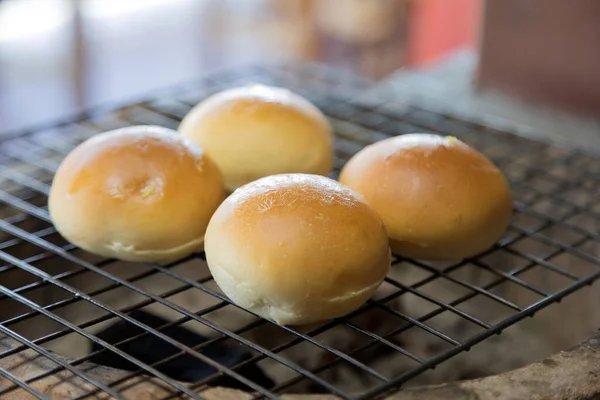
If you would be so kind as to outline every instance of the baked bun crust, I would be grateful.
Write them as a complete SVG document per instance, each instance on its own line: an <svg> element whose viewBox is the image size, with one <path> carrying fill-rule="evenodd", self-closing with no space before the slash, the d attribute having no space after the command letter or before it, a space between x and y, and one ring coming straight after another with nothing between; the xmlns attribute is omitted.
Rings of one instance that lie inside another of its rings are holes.
<svg viewBox="0 0 600 400"><path fill-rule="evenodd" d="M364 196L368 202L382 217L390 237L390 245L394 253L410 258L434 260L457 260L473 256L491 247L501 236L507 227L512 214L512 199L508 183L502 173L482 154L455 138L428 134L409 134L395 137L378 142L361 150L345 165L340 176L340 181Z"/></svg>
<svg viewBox="0 0 600 400"><path fill-rule="evenodd" d="M203 101L191 110L183 120L179 128L182 135L202 147L216 163L224 175L226 187L231 191L240 186L265 176L286 173L302 173L327 175L332 171L333 155L333 137L331 127L321 111L304 98L286 89L259 85L254 85L230 89L216 94Z"/></svg>
<svg viewBox="0 0 600 400"><path fill-rule="evenodd" d="M206 228L211 216L226 195L222 178L217 166L195 145L185 140L175 131L155 126L136 126L116 130L97 135L79 145L62 162L54 178L49 198L49 212L56 228L61 235L74 244L92 253L129 261L165 261L179 258L201 249Z"/></svg>
<svg viewBox="0 0 600 400"><path fill-rule="evenodd" d="M217 284L235 303L261 316L286 325L307 324L345 315L362 305L380 285L390 268L390 251L386 232L380 217L364 201L361 196L335 181L321 176L302 174L285 174L263 178L241 187L223 202L214 215L207 230L205 248L208 265Z"/></svg>

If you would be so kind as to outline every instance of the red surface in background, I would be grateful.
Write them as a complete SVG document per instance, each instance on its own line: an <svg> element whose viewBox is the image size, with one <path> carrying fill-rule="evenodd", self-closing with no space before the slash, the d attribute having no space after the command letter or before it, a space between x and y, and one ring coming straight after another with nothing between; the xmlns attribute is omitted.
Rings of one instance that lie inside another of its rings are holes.
<svg viewBox="0 0 600 400"><path fill-rule="evenodd" d="M437 61L452 51L464 48L476 48L478 40L479 23L482 0L414 0L411 4L410 16L408 23L407 61L408 66L417 67L425 66Z"/></svg>

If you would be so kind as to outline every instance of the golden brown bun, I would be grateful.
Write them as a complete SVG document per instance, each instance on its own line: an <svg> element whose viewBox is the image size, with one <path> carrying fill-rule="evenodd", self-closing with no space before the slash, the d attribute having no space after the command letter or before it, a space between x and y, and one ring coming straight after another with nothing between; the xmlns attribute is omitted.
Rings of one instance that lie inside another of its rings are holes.
<svg viewBox="0 0 600 400"><path fill-rule="evenodd" d="M482 154L455 138L426 134L410 134L387 139L369 146L359 152L345 165L340 176L340 181L363 195L372 207L379 212L386 226L393 252L410 258L436 260L456 260L476 255L492 246L501 236L508 225L512 212L512 203L510 190L504 175Z"/></svg>
<svg viewBox="0 0 600 400"><path fill-rule="evenodd" d="M162 261L183 257L201 248L205 231L211 216L226 195L221 175L214 163L195 145L186 141L175 131L153 126L135 126L97 135L78 146L62 162L54 178L49 198L49 211L56 228L63 237L87 251L104 256L117 258L129 261Z"/></svg>
<svg viewBox="0 0 600 400"><path fill-rule="evenodd" d="M333 159L333 138L330 125L321 112L307 100L296 94L282 88L255 85L230 89L211 96L193 108L182 121L179 130L183 135L203 148L217 164L224 176L226 187L231 191L240 186L265 176L283 173L304 173L326 175L331 172Z"/></svg>
<svg viewBox="0 0 600 400"><path fill-rule="evenodd" d="M205 249L209 267L215 280L224 293L240 306L281 324L297 325L310 323L342 316L356 309L366 301L381 283L390 268L390 251L386 232L380 217L364 201L361 197L336 181L321 176L302 174L285 174L263 178L237 189L218 209L211 220L206 235Z"/></svg>

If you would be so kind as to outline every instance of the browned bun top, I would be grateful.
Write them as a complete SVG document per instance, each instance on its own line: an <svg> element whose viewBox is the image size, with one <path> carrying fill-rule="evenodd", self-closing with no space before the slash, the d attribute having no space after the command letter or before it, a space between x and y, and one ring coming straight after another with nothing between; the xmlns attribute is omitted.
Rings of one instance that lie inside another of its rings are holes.
<svg viewBox="0 0 600 400"><path fill-rule="evenodd" d="M212 214L224 197L224 188L221 175L214 163L195 145L181 138L175 131L153 126L135 126L100 134L86 141L74 149L61 164L54 178L49 199L49 211L56 228L64 237L83 248L95 253L130 260L156 260L173 258L201 247L206 227Z"/></svg>
<svg viewBox="0 0 600 400"><path fill-rule="evenodd" d="M321 176L300 174L288 174L264 178L239 188L220 206L209 225L206 238L206 253L211 272L224 292L239 304L264 316L282 323L298 324L341 316L362 304L379 285L388 271L390 262L389 246L381 218L364 201L361 196L335 181Z"/></svg>
<svg viewBox="0 0 600 400"><path fill-rule="evenodd" d="M502 234L506 228L512 214L512 202L508 183L499 169L481 153L455 138L428 134L409 134L384 140L367 147L355 155L342 170L340 181L363 195L371 206L379 212L390 235L392 250L408 257L431 259L458 259L475 255L491 246Z"/></svg>
<svg viewBox="0 0 600 400"><path fill-rule="evenodd" d="M209 97L200 103L187 114L179 128L182 135L200 145L217 164L224 175L226 185L231 191L240 186L265 176L284 173L303 173L327 175L332 170L333 150L333 137L331 127L321 111L303 97L286 89L261 85L251 85L226 90Z"/></svg>

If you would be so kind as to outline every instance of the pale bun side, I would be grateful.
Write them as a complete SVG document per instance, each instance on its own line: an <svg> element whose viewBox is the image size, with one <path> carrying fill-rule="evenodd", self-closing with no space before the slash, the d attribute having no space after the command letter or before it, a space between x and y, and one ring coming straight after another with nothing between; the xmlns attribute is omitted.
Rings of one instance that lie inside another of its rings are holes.
<svg viewBox="0 0 600 400"><path fill-rule="evenodd" d="M440 260L458 260L473 256L488 249L500 238L507 227L512 214L512 199L508 183L499 169L481 153L455 138L428 134L410 134L383 140L361 150L345 165L340 176L340 181L363 195L371 206L381 215L390 237L390 246L395 254L417 259Z"/></svg>
<svg viewBox="0 0 600 400"><path fill-rule="evenodd" d="M185 117L179 127L181 134L203 148L217 164L224 176L226 187L231 191L240 186L265 176L284 173L303 173L327 175L331 172L333 161L333 135L330 125L320 110L303 97L286 89L261 85L251 85L226 90L211 96L194 107Z"/></svg>
<svg viewBox="0 0 600 400"><path fill-rule="evenodd" d="M285 325L303 325L345 315L362 305L380 285L390 268L390 251L386 232L380 217L364 201L361 196L335 181L321 176L301 174L285 174L263 178L240 188L222 203L211 220L207 230L205 248L208 265L217 284L236 304L261 316Z"/></svg>
<svg viewBox="0 0 600 400"><path fill-rule="evenodd" d="M201 249L206 228L211 216L225 196L223 181L217 166L197 146L185 140L176 131L154 126L134 126L99 134L79 145L62 162L54 178L49 197L49 210L52 221L60 234L74 244L94 254L130 261L165 261L179 258Z"/></svg>

